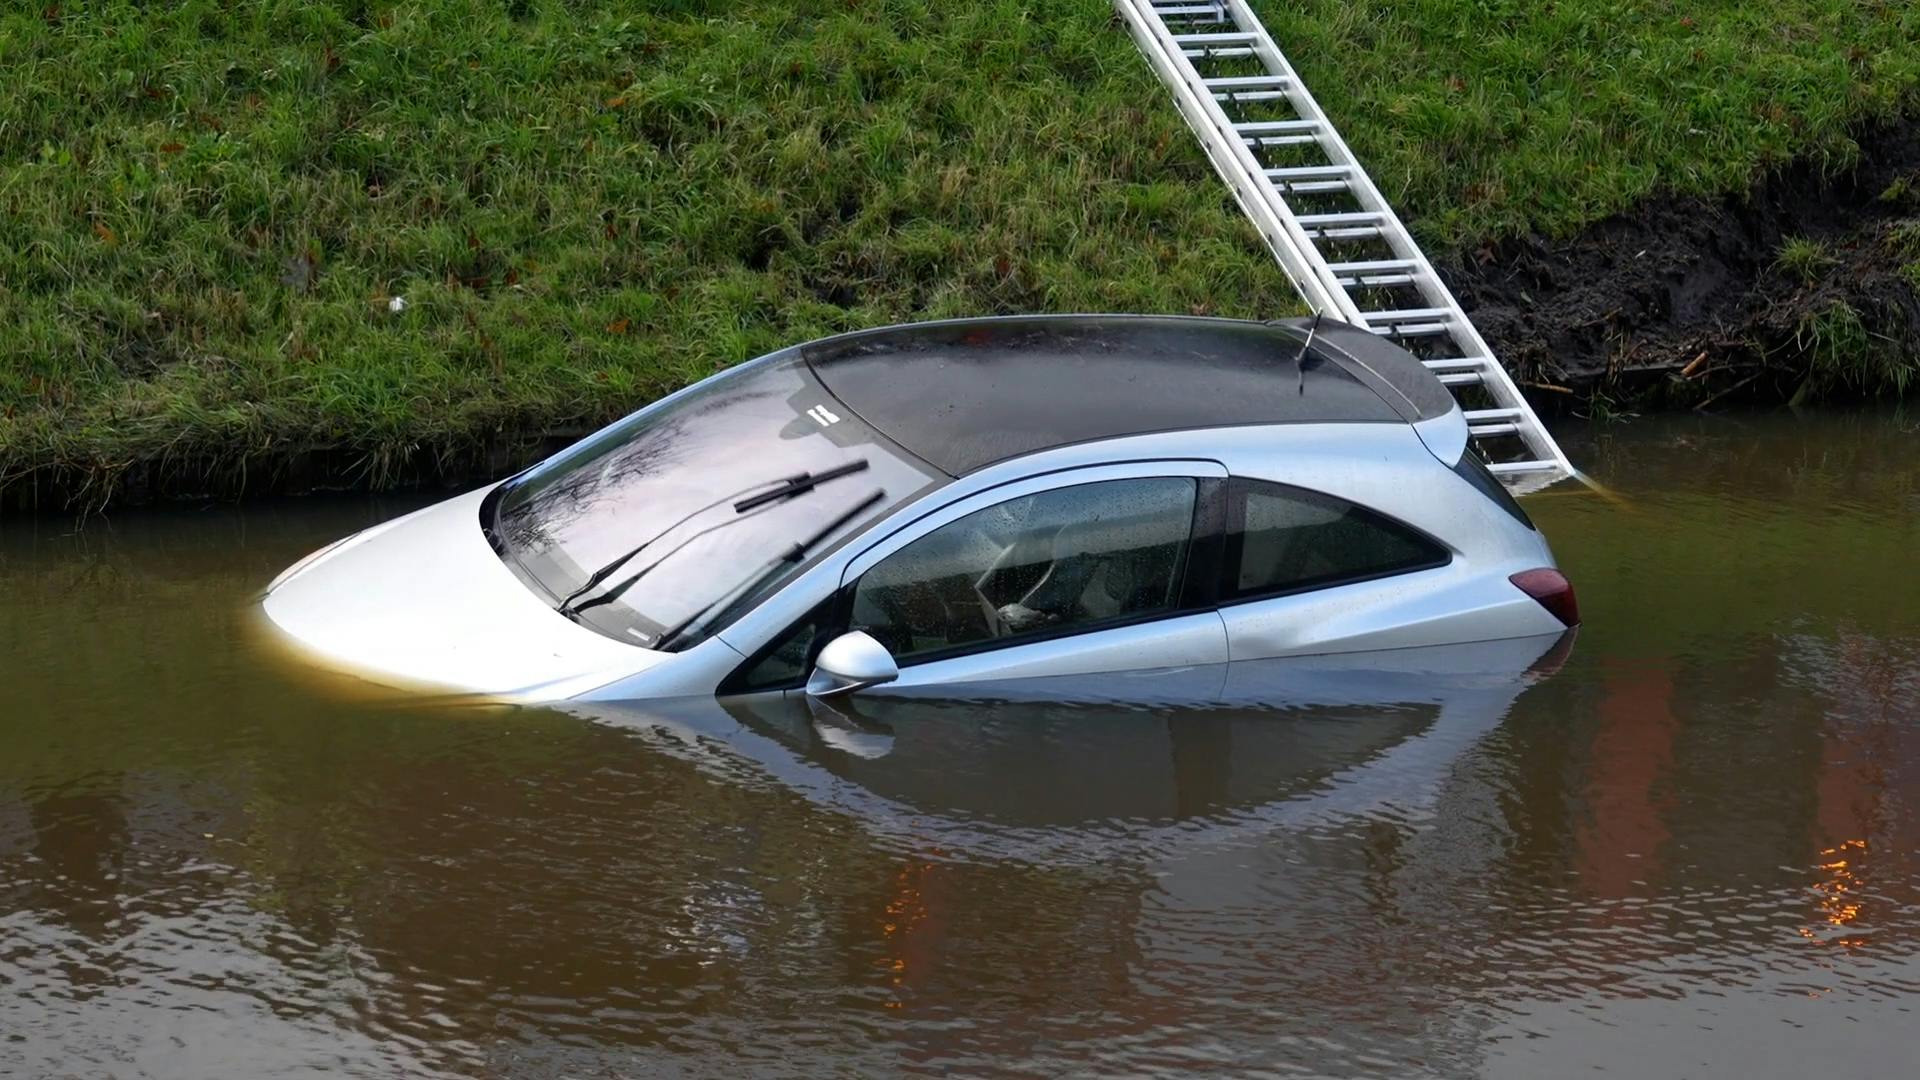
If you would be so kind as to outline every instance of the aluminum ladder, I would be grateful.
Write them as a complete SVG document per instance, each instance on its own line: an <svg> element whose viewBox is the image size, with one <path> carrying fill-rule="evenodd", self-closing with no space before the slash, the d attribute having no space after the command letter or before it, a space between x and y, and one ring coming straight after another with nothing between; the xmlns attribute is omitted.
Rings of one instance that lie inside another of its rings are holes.
<svg viewBox="0 0 1920 1080"><path fill-rule="evenodd" d="M1535 491L1577 473L1245 0L1113 0L1151 67L1172 92L1176 105L1306 303L1315 311L1385 336L1413 352L1461 402L1472 441L1501 481L1518 492Z"/></svg>

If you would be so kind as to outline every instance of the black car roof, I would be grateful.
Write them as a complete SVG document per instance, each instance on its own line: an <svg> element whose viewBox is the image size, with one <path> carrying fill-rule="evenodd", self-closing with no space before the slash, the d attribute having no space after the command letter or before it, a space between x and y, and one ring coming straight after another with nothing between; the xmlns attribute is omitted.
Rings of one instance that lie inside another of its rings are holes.
<svg viewBox="0 0 1920 1080"><path fill-rule="evenodd" d="M871 426L935 466L955 476L1025 453L1073 443L1143 433L1250 424L1324 422L1414 422L1442 415L1456 407L1445 387L1409 353L1367 331L1328 319L1319 322L1306 363L1296 363L1312 319L1266 322L1173 316L1070 315L965 319L890 327L827 338L800 347L800 353L829 392Z"/></svg>

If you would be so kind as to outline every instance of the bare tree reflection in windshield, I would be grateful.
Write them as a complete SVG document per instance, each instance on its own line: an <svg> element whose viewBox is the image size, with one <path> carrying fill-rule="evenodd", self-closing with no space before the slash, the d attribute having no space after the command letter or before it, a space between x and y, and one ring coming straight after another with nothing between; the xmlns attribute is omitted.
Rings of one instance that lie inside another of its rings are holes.
<svg viewBox="0 0 1920 1080"><path fill-rule="evenodd" d="M557 608L564 614L573 614L581 608L607 603L621 595L643 576L695 540L739 519L727 519L694 533L600 597L576 607L575 602L658 541L699 516L733 500L735 514L749 514L813 491L821 484L865 469L869 466L865 459L857 459L834 468L816 473L804 472L758 482L714 500L689 512L645 541L595 570L581 586L563 598Z"/></svg>
<svg viewBox="0 0 1920 1080"><path fill-rule="evenodd" d="M562 474L530 498L511 507L503 507L496 526L501 537L515 550L546 555L560 546L560 537L593 513L600 511L634 480L683 467L687 455L685 435L688 417L670 416L636 434L631 440L603 452L608 460L602 468L582 467L594 459L588 458ZM553 458L547 467L561 468L566 458Z"/></svg>
<svg viewBox="0 0 1920 1080"><path fill-rule="evenodd" d="M840 506L798 496L836 477L871 471L875 485L901 499L921 491L941 477L832 399L803 362L775 360L728 373L660 406L630 417L511 482L498 493L492 533L510 568L563 614L600 633L642 648L716 601L838 512Z"/></svg>
<svg viewBox="0 0 1920 1080"><path fill-rule="evenodd" d="M777 579L781 572L800 565L810 552L859 516L885 499L886 491L876 489L849 509L772 560L758 572L731 590L723 594L662 634L655 643L655 648L666 649L713 613L722 612L729 606L752 598L769 583Z"/></svg>

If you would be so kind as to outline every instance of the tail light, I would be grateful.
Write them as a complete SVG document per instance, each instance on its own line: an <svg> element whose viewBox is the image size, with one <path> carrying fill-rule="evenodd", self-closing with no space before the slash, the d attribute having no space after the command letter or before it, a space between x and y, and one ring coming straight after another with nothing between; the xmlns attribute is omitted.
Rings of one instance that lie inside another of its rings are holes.
<svg viewBox="0 0 1920 1080"><path fill-rule="evenodd" d="M1572 627L1581 623L1573 586L1559 570L1551 568L1538 568L1511 575L1510 581L1562 622L1565 626Z"/></svg>

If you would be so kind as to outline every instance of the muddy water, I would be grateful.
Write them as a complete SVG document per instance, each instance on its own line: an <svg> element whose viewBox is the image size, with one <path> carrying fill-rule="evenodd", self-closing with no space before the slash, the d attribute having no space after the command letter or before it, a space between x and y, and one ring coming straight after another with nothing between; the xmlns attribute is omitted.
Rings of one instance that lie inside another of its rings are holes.
<svg viewBox="0 0 1920 1080"><path fill-rule="evenodd" d="M28 1076L603 1075L1246 1072L1391 1075L1911 1075L1920 1038L1920 432L1894 417L1651 420L1573 439L1615 499L1553 494L1529 503L1579 587L1589 624L1557 673L1428 697L1375 681L1255 709L922 702L872 707L863 727L741 712L575 714L386 698L292 669L245 612L248 593L318 542L402 507L354 502L120 516L76 532L64 522L10 523L0 538L0 1074Z"/></svg>

